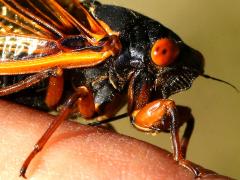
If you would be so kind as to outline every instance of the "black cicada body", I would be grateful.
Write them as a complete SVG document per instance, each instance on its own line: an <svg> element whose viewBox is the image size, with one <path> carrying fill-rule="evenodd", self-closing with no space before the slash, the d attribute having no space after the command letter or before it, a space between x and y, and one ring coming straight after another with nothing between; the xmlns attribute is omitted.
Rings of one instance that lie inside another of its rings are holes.
<svg viewBox="0 0 240 180"><path fill-rule="evenodd" d="M132 10L117 6L100 4L99 2L85 1L81 3L77 0L25 0L0 0L0 77L1 83L0 95L6 98L25 105L46 110L54 109L61 105L61 111L53 123L58 124L69 117L73 110L77 109L81 116L87 119L97 118L101 121L95 125L118 119L115 115L120 106L127 102L129 111L123 116L129 116L133 125L141 131L163 131L171 133L175 160L181 162L198 176L196 168L184 160L186 151L193 127L193 118L189 108L175 105L173 101L168 99L170 95L190 88L194 79L203 74L204 63L203 56L197 51L186 45L181 38L172 31L156 21ZM50 126L22 166L21 175L25 176L26 169L34 156L44 145L58 126ZM180 143L178 132L181 125L187 123L186 132Z"/></svg>

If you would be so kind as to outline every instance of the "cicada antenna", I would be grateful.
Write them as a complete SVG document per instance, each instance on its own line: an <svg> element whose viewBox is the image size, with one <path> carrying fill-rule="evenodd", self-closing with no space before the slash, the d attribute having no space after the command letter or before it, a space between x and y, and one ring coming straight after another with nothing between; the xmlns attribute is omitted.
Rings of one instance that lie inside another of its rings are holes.
<svg viewBox="0 0 240 180"><path fill-rule="evenodd" d="M237 87L230 83L226 81L213 77L205 74L201 74L201 76L205 78L214 80L220 82L221 82L230 86L234 89L237 90L235 91L239 93L240 91Z"/></svg>

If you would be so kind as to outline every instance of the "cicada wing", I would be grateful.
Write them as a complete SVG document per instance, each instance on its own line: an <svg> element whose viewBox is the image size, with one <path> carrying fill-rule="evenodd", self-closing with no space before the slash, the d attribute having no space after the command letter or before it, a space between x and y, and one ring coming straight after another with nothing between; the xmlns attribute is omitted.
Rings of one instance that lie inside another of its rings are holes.
<svg viewBox="0 0 240 180"><path fill-rule="evenodd" d="M16 63L20 60L28 60L36 58L39 58L55 54L56 54L61 51L60 50L57 45L57 43L53 40L46 39L28 36L18 36L9 34L6 36L0 36L0 59L1 63L11 61L16 61Z"/></svg>
<svg viewBox="0 0 240 180"><path fill-rule="evenodd" d="M51 9L52 0L47 3L47 1L35 0L0 0L0 61L2 62L15 61L16 65L21 62L17 60L30 60L47 56L53 55L59 53L62 49L60 48L58 40L65 37L67 32L73 32L73 31L77 34L81 34L79 30L67 19L59 13L62 13L61 8ZM9 64L4 64L7 68ZM49 7L45 6L49 3Z"/></svg>
<svg viewBox="0 0 240 180"><path fill-rule="evenodd" d="M71 14L71 11L62 4L63 0L0 0L0 62L0 75L10 74L31 73L38 72L45 69L58 66L63 68L82 67L89 67L100 63L112 55L112 51L107 48L102 48L102 51L95 51L95 46L99 47L102 46L102 42L99 43L100 40L109 35L98 22L82 5L78 0L70 0L70 4L74 8L74 12L78 11L78 14ZM88 50L84 50L86 45Z"/></svg>
<svg viewBox="0 0 240 180"><path fill-rule="evenodd" d="M64 37L67 35L69 36L82 35L86 36L90 41L94 42L98 41L107 35L106 31L101 26L88 11L84 8L80 2L76 0L72 0L70 3L75 10L76 8L78 13L72 15L68 12L69 8L64 8L63 5L62 0L58 1L54 0L0 0L0 18L1 34L12 33L28 35L34 35L38 37L48 38L52 39L56 39Z"/></svg>
<svg viewBox="0 0 240 180"><path fill-rule="evenodd" d="M82 30L93 40L98 41L104 37L107 36L107 32L106 31L98 21L93 17L91 13L89 13L80 1L81 0L57 0L57 2L69 12L74 19L75 21Z"/></svg>
<svg viewBox="0 0 240 180"><path fill-rule="evenodd" d="M17 4L16 5L14 0L10 1L6 0L0 0L0 35L4 35L13 34L17 36L18 35L33 36L44 38L48 38L52 39L55 35L54 34L50 29L43 25L35 21L31 18L25 15L20 11L28 11Z"/></svg>

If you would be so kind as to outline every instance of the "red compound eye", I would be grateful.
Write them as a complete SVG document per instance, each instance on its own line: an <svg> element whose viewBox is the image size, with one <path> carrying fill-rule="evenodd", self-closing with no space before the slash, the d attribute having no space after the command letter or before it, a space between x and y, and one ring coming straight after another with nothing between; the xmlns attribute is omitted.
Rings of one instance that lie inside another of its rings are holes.
<svg viewBox="0 0 240 180"><path fill-rule="evenodd" d="M180 50L179 49L177 45L173 40L167 38L164 38L157 40L153 46L151 52L151 57L153 61L156 65L164 67L169 65L174 62L178 55Z"/></svg>

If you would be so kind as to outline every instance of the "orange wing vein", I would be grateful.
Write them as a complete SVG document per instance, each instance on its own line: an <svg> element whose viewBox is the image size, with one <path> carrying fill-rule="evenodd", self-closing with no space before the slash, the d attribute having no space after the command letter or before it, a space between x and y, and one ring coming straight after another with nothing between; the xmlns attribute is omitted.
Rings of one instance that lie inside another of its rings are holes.
<svg viewBox="0 0 240 180"><path fill-rule="evenodd" d="M104 58L109 57L112 53L109 49L105 49L99 52L94 52L89 50L69 49L63 47L61 43L66 39L73 39L78 37L85 38L84 43L90 46L99 46L99 40L100 40L108 35L104 28L95 19L82 5L78 0L71 0L71 5L78 11L78 16L76 19L62 4L63 0L0 0L0 75L9 74L34 73L52 67L57 66L65 68L74 67L87 67L101 62L105 60Z"/></svg>

